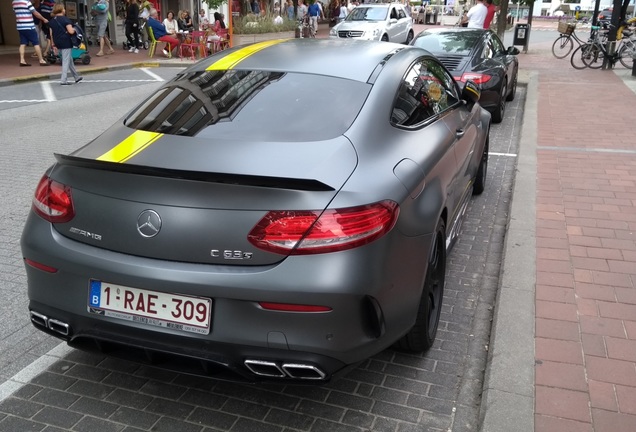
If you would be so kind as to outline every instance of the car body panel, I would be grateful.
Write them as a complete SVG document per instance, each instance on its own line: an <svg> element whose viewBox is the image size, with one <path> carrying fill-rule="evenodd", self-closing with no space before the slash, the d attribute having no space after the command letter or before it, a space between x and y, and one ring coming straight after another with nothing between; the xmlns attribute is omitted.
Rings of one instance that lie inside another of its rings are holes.
<svg viewBox="0 0 636 432"><path fill-rule="evenodd" d="M284 72L275 80L263 81L262 87L297 95L297 89L284 85L306 74L322 87L309 90L328 92L324 75L359 86L364 96L361 107L354 103L343 124L321 126L337 136L311 141L312 133L299 132L297 140L259 140L232 115L217 121L213 119L200 128L172 128L148 146L121 150L131 157L119 161L112 150L134 133L157 134L168 120L145 122L141 117L152 112L144 102L97 139L68 156L60 155L46 175L69 188L75 208L72 220L53 224L32 210L27 219L21 241L28 281L29 306L35 326L82 349L99 348L112 354L138 351L162 367L164 357L177 357L176 368L183 369L188 358L203 368L196 373L209 374L212 367L221 365L248 379L327 380L386 348L408 332L415 323L433 238L439 218L445 219L449 234L457 232L488 137L491 116L478 105L456 99L448 108L410 127L391 123L399 92L414 65L425 64L444 74L453 95L459 95L459 87L431 54L421 49L391 43L318 40L309 45L303 41L284 41L255 50L254 46L230 50L187 69L155 94L188 89L193 100L201 99L212 113L224 95L214 94L209 103L193 84L216 80L219 62L233 60L228 70L246 71L233 84L245 86L253 77L250 70ZM355 247L314 254L281 253L264 250L248 241L248 234L266 213L277 210L326 212L389 201L397 204L395 225L381 237ZM211 325L208 334L188 333L179 328L152 326L143 316L143 305L124 320L91 305L91 281L159 293L210 299ZM351 51L349 61L360 74L354 81L331 55L335 43L344 50L366 43L377 63L372 65L365 50ZM301 364L316 375L309 378L288 373L277 376L253 372L245 363L247 359L277 372L286 364ZM262 303L326 306L320 313L268 310ZM143 212L154 211L163 222L153 237L142 235ZM244 113L267 104L254 92L237 105ZM306 71L305 58L323 56L319 75ZM279 124L267 124L255 118L265 137L277 136ZM315 109L334 108L319 98L320 103L294 115L315 117ZM47 324L50 318L69 325L65 334ZM215 138L215 129L222 135L234 126L235 139ZM302 48L304 56L285 57ZM275 65L284 58L285 67Z"/></svg>

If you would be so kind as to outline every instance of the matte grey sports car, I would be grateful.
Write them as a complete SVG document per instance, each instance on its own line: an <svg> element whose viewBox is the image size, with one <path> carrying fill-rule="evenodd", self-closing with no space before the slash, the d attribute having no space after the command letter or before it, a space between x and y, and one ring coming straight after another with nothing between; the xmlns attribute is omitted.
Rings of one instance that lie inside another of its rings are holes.
<svg viewBox="0 0 636 432"><path fill-rule="evenodd" d="M91 143L68 155L55 154L56 161L38 183L21 243L28 279L30 317L34 325L80 349L93 349L183 371L238 379L325 382L397 342L399 348L419 352L431 347L436 333L444 289L446 252L457 237L470 194L482 192L486 178L490 115L476 103L480 92L469 82L462 90L436 58L420 48L377 42L291 39L271 41L222 51L183 71Z"/></svg>

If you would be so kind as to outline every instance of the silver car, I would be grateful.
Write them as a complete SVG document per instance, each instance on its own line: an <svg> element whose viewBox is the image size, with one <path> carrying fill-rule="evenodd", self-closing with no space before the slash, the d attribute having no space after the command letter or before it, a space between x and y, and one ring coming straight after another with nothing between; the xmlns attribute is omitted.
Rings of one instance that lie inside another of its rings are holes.
<svg viewBox="0 0 636 432"><path fill-rule="evenodd" d="M462 89L435 57L420 48L380 42L293 39L269 41L219 52L182 71L96 139L69 155L58 154L37 185L21 241L28 280L29 309L33 325L74 347L129 358L167 368L236 379L324 382L394 344L416 353L428 349L435 339L444 291L446 253L459 234L462 218L472 193L482 192L486 181L490 115L476 103L480 91L469 81Z"/></svg>
<svg viewBox="0 0 636 432"><path fill-rule="evenodd" d="M388 41L408 44L414 37L412 19L407 13L402 4L396 3L389 4L363 4L354 8L348 15L345 20L339 23L330 29L330 38L351 38L361 40L369 40Z"/></svg>

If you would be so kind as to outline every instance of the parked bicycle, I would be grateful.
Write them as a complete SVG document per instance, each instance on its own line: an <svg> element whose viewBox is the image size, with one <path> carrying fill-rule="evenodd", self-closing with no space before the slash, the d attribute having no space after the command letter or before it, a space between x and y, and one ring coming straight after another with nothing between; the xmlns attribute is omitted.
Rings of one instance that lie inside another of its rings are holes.
<svg viewBox="0 0 636 432"><path fill-rule="evenodd" d="M572 54L571 61L572 66L576 69L582 69L587 68L596 69L600 69L606 61L611 68L619 61L625 68L631 68L634 54L636 51L636 43L633 38L633 33L629 30L621 28L621 36L620 40L616 41L613 52L609 51L606 35L600 36L600 26L592 26L593 36L591 41L578 47Z"/></svg>
<svg viewBox="0 0 636 432"><path fill-rule="evenodd" d="M558 30L560 35L554 42L552 46L552 52L555 57L559 59L567 57L572 51L574 47L574 40L579 46L585 43L584 41L577 36L575 32L576 24L572 23L560 22L558 25Z"/></svg>

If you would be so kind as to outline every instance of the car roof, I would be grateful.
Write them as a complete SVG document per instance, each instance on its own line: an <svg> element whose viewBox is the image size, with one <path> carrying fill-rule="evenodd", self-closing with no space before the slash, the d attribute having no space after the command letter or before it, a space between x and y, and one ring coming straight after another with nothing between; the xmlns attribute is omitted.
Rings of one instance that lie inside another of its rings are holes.
<svg viewBox="0 0 636 432"><path fill-rule="evenodd" d="M422 31L420 34L427 33L464 33L462 32L469 33L471 32L476 33L483 33L490 32L490 29L465 28L445 28L431 27L433 28L428 28Z"/></svg>
<svg viewBox="0 0 636 432"><path fill-rule="evenodd" d="M187 72L223 70L250 70L269 71L326 75L363 82L367 82L369 78L379 65L387 61L391 54L403 49L412 49L403 45L388 42L368 41L360 41L348 39L304 39L284 39L272 40L250 45L245 45L222 51L209 57L189 68Z"/></svg>
<svg viewBox="0 0 636 432"><path fill-rule="evenodd" d="M375 7L386 8L392 6L404 6L400 3L365 3L355 7Z"/></svg>

